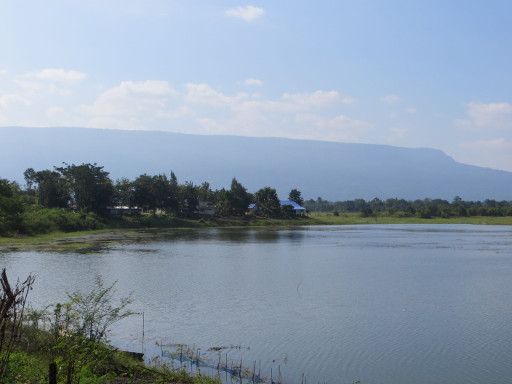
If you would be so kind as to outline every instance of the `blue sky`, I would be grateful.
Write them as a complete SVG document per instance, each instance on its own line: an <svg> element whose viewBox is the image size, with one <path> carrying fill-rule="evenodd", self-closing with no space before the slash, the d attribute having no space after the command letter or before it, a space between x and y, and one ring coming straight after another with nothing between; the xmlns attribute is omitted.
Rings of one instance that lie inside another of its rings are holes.
<svg viewBox="0 0 512 384"><path fill-rule="evenodd" d="M459 161L512 171L512 1L266 1L252 2L222 1L102 0L21 1L0 0L0 125L59 126L77 126L128 129L164 130L188 133L286 137L440 148Z"/></svg>

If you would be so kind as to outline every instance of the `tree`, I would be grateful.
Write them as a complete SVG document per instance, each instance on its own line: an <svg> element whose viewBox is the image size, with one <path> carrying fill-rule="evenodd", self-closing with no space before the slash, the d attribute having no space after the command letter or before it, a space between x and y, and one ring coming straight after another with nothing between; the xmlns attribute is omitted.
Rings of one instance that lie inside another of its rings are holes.
<svg viewBox="0 0 512 384"><path fill-rule="evenodd" d="M114 186L114 191L113 200L116 205L134 207L135 195L134 183L126 178L121 179L117 180Z"/></svg>
<svg viewBox="0 0 512 384"><path fill-rule="evenodd" d="M457 196L453 198L453 200L452 204L455 215L460 216L467 216L468 214L467 210L465 206L464 202L461 197ZM486 200L485 202L486 206L494 208L496 206L496 202L493 200Z"/></svg>
<svg viewBox="0 0 512 384"><path fill-rule="evenodd" d="M231 203L232 198L231 197L231 191L230 191L223 188L215 192L215 209L217 214L221 216L227 216L231 215L232 210Z"/></svg>
<svg viewBox="0 0 512 384"><path fill-rule="evenodd" d="M238 182L236 178L233 177L230 190L222 189L215 192L216 212L222 216L238 216L242 215L246 212L249 205L252 201L253 197L242 184Z"/></svg>
<svg viewBox="0 0 512 384"><path fill-rule="evenodd" d="M109 173L103 169L104 167L89 163L85 163L78 165L67 165L55 169L64 176L68 183L71 193L71 199L77 209L88 212L92 212L100 214L104 214L108 205L111 203L114 192L112 182L109 177Z"/></svg>
<svg viewBox="0 0 512 384"><path fill-rule="evenodd" d="M153 192L153 186L152 188L153 181L152 177L146 174L138 176L133 182L134 194L134 203L145 211L150 210L154 212L156 209L156 203L155 198Z"/></svg>
<svg viewBox="0 0 512 384"><path fill-rule="evenodd" d="M34 187L36 171L32 168L27 168L29 169L26 169L23 175L26 183L26 188L28 192L33 191Z"/></svg>
<svg viewBox="0 0 512 384"><path fill-rule="evenodd" d="M293 201L301 206L305 205L304 204L304 201L302 197L301 192L297 189L292 189L289 194L289 200Z"/></svg>
<svg viewBox="0 0 512 384"><path fill-rule="evenodd" d="M168 212L176 212L178 207L177 190L173 187L172 180L169 180L165 174L152 176L151 184L152 193L154 200L154 208L157 209Z"/></svg>
<svg viewBox="0 0 512 384"><path fill-rule="evenodd" d="M281 213L281 208L277 193L275 189L270 187L265 187L255 192L255 202L257 207L257 211L264 216L272 218L279 217Z"/></svg>
<svg viewBox="0 0 512 384"><path fill-rule="evenodd" d="M296 213L291 205L285 205L281 207L281 216L284 218L291 219L296 217Z"/></svg>
<svg viewBox="0 0 512 384"><path fill-rule="evenodd" d="M5 376L8 370L9 356L14 349L21 336L22 326L24 318L27 298L35 279L33 276L29 275L23 283L18 280L15 285L11 285L7 277L6 269L3 267L0 277L0 383Z"/></svg>
<svg viewBox="0 0 512 384"><path fill-rule="evenodd" d="M60 172L49 170L36 171L32 168L28 168L24 173L25 180L29 191L35 190L37 198L37 202L42 206L46 208L64 208L68 207L70 199L69 185L67 181Z"/></svg>
<svg viewBox="0 0 512 384"><path fill-rule="evenodd" d="M215 194L211 189L210 184L207 182L203 182L197 189L198 199L202 201L209 202L214 202L215 200Z"/></svg>
<svg viewBox="0 0 512 384"><path fill-rule="evenodd" d="M114 298L116 294L116 282L106 287L101 278L97 275L94 288L89 292L74 292L68 295L68 302L54 305L52 314L47 314L46 317L50 324L50 336L48 348L54 361L60 366L66 375L66 384L76 383L81 369L90 362L99 363L104 360L108 360L112 353L107 344L111 326L117 322L134 314L128 307L132 301L131 295L116 302Z"/></svg>
<svg viewBox="0 0 512 384"><path fill-rule="evenodd" d="M191 182L187 182L183 185L179 186L179 211L180 215L188 217L193 215L196 212L199 201L198 194L198 189Z"/></svg>
<svg viewBox="0 0 512 384"><path fill-rule="evenodd" d="M101 276L96 276L94 288L89 292L85 293L76 291L68 295L69 302L76 322L74 325L77 332L82 336L93 342L107 342L110 329L112 325L120 320L134 314L127 308L132 302L131 294L127 297L121 298L116 307L114 297L115 297L117 281L106 287Z"/></svg>
<svg viewBox="0 0 512 384"><path fill-rule="evenodd" d="M157 209L170 213L178 214L179 208L179 186L175 175L172 172L170 179L164 174L156 175L152 176L144 174L137 177L133 183L134 193L133 191L135 205L136 204L144 210L149 210L156 214Z"/></svg>
<svg viewBox="0 0 512 384"><path fill-rule="evenodd" d="M0 179L0 233L5 233L13 231L18 231L22 230L22 215L24 211L24 206L21 197L21 193L16 183L4 179Z"/></svg>
<svg viewBox="0 0 512 384"><path fill-rule="evenodd" d="M229 196L231 212L235 215L243 215L246 211L249 204L250 204L252 199L251 195L247 191L247 190L242 184L238 182L236 178L233 178L231 184L230 194Z"/></svg>
<svg viewBox="0 0 512 384"><path fill-rule="evenodd" d="M167 209L166 207L167 212L174 213L175 215L179 213L179 184L176 175L171 170L168 186L169 190L168 189L169 197L168 195Z"/></svg>
<svg viewBox="0 0 512 384"><path fill-rule="evenodd" d="M360 213L361 217L369 217L373 215L374 213L370 205L366 205L361 209Z"/></svg>

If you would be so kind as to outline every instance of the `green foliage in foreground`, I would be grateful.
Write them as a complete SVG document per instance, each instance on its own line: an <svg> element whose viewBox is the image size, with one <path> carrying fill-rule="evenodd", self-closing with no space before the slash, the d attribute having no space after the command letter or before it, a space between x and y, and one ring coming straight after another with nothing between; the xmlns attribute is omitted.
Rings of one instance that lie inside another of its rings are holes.
<svg viewBox="0 0 512 384"><path fill-rule="evenodd" d="M219 384L219 380L206 376L193 376L182 370L172 370L167 365L157 364L148 366L125 353L112 349L108 349L108 359L100 362L92 361L80 369L72 383L87 384L107 384L111 383L142 384L167 384L171 383L190 384ZM0 383L5 384L48 384L48 357L41 351L37 352L23 350L19 350L11 354L9 361L9 370L5 376L0 379ZM58 384L66 383L65 378L60 375Z"/></svg>
<svg viewBox="0 0 512 384"><path fill-rule="evenodd" d="M193 384L218 384L217 380L201 376L192 376L183 371L176 371L156 360L151 367L138 360L131 353L119 351L108 344L108 335L111 327L120 320L134 314L128 309L131 302L130 297L115 300L115 284L107 285L98 277L94 288L89 293L75 292L68 295L68 300L40 311L25 312L22 307L13 310L6 314L8 322L14 319L22 320L21 332L16 332L14 350L0 347L0 357L8 363L0 374L0 384L24 384L49 383L49 365L56 367L57 379L58 384L100 384L117 383L159 384L170 383ZM0 288L0 298L5 291L7 283Z"/></svg>
<svg viewBox="0 0 512 384"><path fill-rule="evenodd" d="M18 350L10 355L8 365L8 370L4 378L1 379L0 382L5 383L46 383L47 367L44 360L39 356Z"/></svg>

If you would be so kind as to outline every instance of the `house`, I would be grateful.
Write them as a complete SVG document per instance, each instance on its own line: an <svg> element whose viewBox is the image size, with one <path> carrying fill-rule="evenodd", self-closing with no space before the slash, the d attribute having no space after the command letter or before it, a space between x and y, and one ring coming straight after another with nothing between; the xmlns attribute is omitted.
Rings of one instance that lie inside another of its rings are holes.
<svg viewBox="0 0 512 384"><path fill-rule="evenodd" d="M201 216L214 216L216 212L215 204L211 202L199 200L195 213Z"/></svg>
<svg viewBox="0 0 512 384"><path fill-rule="evenodd" d="M306 209L294 201L292 200L280 200L280 203L281 207L287 206L291 206L295 214L300 215L305 215L306 213Z"/></svg>
<svg viewBox="0 0 512 384"><path fill-rule="evenodd" d="M134 206L136 207L122 206L109 206L111 207L107 207L107 210L110 215L135 214L139 214L142 212L141 208Z"/></svg>
<svg viewBox="0 0 512 384"><path fill-rule="evenodd" d="M295 214L298 215L305 215L306 213L306 209L297 203L291 200L279 200L281 208L285 206L290 206ZM248 206L248 213L253 213L257 211L257 206L254 202Z"/></svg>

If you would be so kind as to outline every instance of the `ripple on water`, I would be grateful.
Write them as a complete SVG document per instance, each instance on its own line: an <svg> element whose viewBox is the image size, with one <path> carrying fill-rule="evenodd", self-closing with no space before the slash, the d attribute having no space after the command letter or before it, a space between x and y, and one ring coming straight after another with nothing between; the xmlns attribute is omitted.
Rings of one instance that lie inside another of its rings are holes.
<svg viewBox="0 0 512 384"><path fill-rule="evenodd" d="M28 272L36 272L40 283L32 293L35 305L61 300L56 293L90 286L90 279L99 272L108 281L118 280L121 293L134 291L136 311L145 310L147 350L159 352L153 343L162 339L196 345L204 349L215 345L238 344L251 347L242 353L244 361L261 360L264 373L280 365L286 384L300 382L301 372L307 373L308 382L349 383L360 378L365 383L396 384L406 383L425 384L510 383L512 375L512 297L512 227L451 226L360 226L309 228L293 231L192 231L104 250L101 254L1 253L0 260L15 275L24 276ZM117 344L140 350L140 318L135 317L121 326L113 339Z"/></svg>

